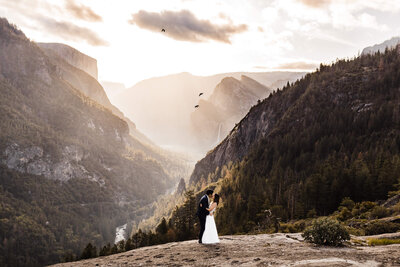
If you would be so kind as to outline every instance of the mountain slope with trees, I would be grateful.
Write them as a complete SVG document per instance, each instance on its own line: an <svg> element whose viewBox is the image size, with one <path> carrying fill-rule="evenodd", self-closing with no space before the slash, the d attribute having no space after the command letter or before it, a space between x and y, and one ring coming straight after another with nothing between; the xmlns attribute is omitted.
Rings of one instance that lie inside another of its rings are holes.
<svg viewBox="0 0 400 267"><path fill-rule="evenodd" d="M114 239L115 227L130 221L138 221L142 218L148 216L147 206L177 182L176 169L179 164L174 164L165 156L158 155L157 159L152 156L157 154L130 135L127 122L113 114L110 110L84 94L70 83L60 71L60 66L13 25L9 24L6 19L0 18L0 199L0 266L41 266L68 258L75 258L89 241L98 246ZM81 78L87 74L80 72Z"/></svg>
<svg viewBox="0 0 400 267"><path fill-rule="evenodd" d="M190 179L190 187L200 190L212 182L216 182L224 204L219 210L216 221L220 234L227 234L252 231L265 216L262 212L267 209L282 220L305 218L309 216L330 214L336 209L344 197L348 197L355 201L386 199L388 192L398 189L400 168L400 45L395 49L372 55L363 55L351 60L339 60L331 66L321 65L317 71L275 92L253 108L231 132L220 145L208 153L206 157L198 162Z"/></svg>
<svg viewBox="0 0 400 267"><path fill-rule="evenodd" d="M372 55L368 54L349 60L340 60L329 66L323 65L315 72L274 92L251 109L247 115L238 123L226 138L203 159L197 163L183 198L181 194L175 193L175 207L169 217L161 219L153 231L135 230L127 241L113 246L108 245L101 247L100 256L108 255L150 245L196 238L198 228L195 213L197 202L207 189L213 189L220 194L222 201L216 212L217 229L220 235L248 233L301 232L318 216L328 216L325 221L344 228L347 240L348 231L358 236L397 232L400 227L399 221L400 171L400 45L394 49ZM373 242L392 244L399 240L377 240ZM354 242L367 243L368 237ZM89 262L104 262L103 258ZM94 249L88 245L84 252ZM122 258L122 255L109 258Z"/></svg>

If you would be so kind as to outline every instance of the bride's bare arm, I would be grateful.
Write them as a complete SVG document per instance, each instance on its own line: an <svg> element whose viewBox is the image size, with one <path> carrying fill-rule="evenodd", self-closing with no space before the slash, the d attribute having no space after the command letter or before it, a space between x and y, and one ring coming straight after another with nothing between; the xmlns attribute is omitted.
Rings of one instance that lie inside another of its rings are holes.
<svg viewBox="0 0 400 267"><path fill-rule="evenodd" d="M210 207L205 209L209 210L207 211L210 211L214 209L217 205L217 203L212 203Z"/></svg>

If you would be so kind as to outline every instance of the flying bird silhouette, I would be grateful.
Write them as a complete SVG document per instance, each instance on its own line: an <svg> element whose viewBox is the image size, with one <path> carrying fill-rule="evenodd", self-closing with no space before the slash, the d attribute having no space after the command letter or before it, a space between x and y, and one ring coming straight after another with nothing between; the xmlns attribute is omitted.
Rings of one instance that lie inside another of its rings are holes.
<svg viewBox="0 0 400 267"><path fill-rule="evenodd" d="M203 95L203 93L200 93L199 96Z"/></svg>
<svg viewBox="0 0 400 267"><path fill-rule="evenodd" d="M161 32L165 32L165 29L162 29Z"/></svg>
<svg viewBox="0 0 400 267"><path fill-rule="evenodd" d="M200 105L195 105L195 108L198 108L199 106Z"/></svg>

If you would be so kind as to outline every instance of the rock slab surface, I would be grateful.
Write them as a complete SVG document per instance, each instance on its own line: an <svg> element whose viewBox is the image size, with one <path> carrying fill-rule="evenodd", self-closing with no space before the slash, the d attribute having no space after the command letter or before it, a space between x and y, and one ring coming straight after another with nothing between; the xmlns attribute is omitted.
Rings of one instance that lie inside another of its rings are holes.
<svg viewBox="0 0 400 267"><path fill-rule="evenodd" d="M141 248L114 255L76 262L53 265L58 267L81 266L185 266L333 266L337 267L352 266L400 266L400 244L374 247L349 245L344 247L320 247L303 241L300 234L280 234L241 235L220 237L221 243L217 245L199 245L196 240L170 243L154 246Z"/></svg>

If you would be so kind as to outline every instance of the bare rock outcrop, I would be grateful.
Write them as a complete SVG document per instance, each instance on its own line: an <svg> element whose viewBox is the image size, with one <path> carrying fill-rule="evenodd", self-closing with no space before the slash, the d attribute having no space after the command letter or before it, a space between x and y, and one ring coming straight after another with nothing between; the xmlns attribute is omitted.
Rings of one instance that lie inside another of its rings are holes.
<svg viewBox="0 0 400 267"><path fill-rule="evenodd" d="M400 266L400 245L378 246L377 247L348 245L344 247L320 247L303 241L300 234L280 234L273 234L222 236L220 245L201 245L194 241L177 242L137 249L122 253L109 256L75 262L53 265L59 267L76 266L80 267L93 266L211 266L334 266L338 267L351 266Z"/></svg>
<svg viewBox="0 0 400 267"><path fill-rule="evenodd" d="M73 66L82 70L89 74L97 80L98 78L97 60L67 45L59 43L36 43L39 47L45 50L50 50L54 51L57 55L61 57Z"/></svg>
<svg viewBox="0 0 400 267"><path fill-rule="evenodd" d="M240 80L233 77L224 77L221 81L215 88L210 97L206 100L201 100L199 104L201 108L194 111L191 115L191 126L193 135L197 141L198 145L207 149L216 145L225 137L238 121L240 121L252 106L256 104L258 100L264 99L273 90L242 74Z"/></svg>
<svg viewBox="0 0 400 267"><path fill-rule="evenodd" d="M9 169L13 169L22 173L26 173L36 175L42 175L49 179L57 180L65 182L75 177L84 178L98 183L102 187L105 183L104 179L100 178L96 173L92 173L87 170L81 162L83 158L87 156L80 147L73 145L63 147L62 156L58 161L54 162L54 158L50 154L44 153L43 148L38 146L26 147L25 148L15 143L13 143L6 148L3 154L3 158L1 162L5 164Z"/></svg>

